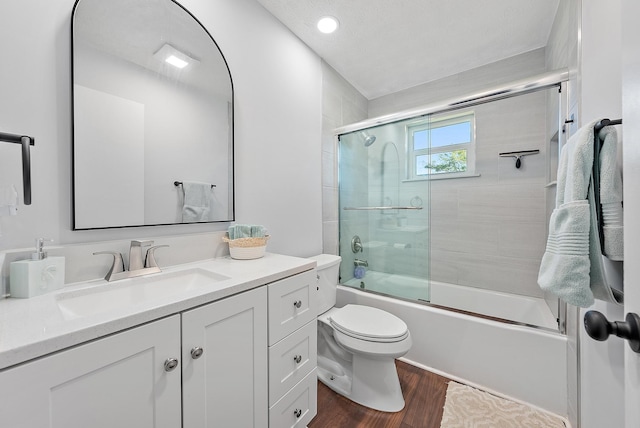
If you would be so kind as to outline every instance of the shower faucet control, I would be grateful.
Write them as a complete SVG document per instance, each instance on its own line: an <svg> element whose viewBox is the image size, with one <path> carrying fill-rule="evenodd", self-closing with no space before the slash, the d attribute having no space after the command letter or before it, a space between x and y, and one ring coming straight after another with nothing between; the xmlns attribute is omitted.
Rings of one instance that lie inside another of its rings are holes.
<svg viewBox="0 0 640 428"><path fill-rule="evenodd" d="M354 235L354 236L351 241L351 248L353 253L355 254L359 252L363 252L363 247L360 239L358 235Z"/></svg>
<svg viewBox="0 0 640 428"><path fill-rule="evenodd" d="M364 267L368 267L368 261L366 260L361 260L356 258L355 260L354 258L354 266L357 267L359 266Z"/></svg>

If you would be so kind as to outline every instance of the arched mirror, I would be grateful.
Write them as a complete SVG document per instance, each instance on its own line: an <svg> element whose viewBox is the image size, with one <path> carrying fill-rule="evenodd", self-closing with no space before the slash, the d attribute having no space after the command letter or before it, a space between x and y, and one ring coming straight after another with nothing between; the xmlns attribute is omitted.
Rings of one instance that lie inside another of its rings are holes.
<svg viewBox="0 0 640 428"><path fill-rule="evenodd" d="M233 86L228 66L218 46L199 21L173 0L77 0L73 13L73 115L74 121L73 160L73 226L75 230L188 223L232 221L234 217L233 180Z"/></svg>

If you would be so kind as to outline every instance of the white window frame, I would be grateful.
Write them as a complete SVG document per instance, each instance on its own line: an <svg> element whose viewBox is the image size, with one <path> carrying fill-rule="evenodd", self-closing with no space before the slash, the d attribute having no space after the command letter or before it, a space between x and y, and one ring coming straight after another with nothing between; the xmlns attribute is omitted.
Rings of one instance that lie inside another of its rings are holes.
<svg viewBox="0 0 640 428"><path fill-rule="evenodd" d="M477 176L475 168L476 160L475 127L475 115L473 111L469 111L464 113L437 118L432 117L428 117L418 123L411 124L406 127L407 149L407 180L426 180L467 177L472 176ZM445 126L449 126L470 121L471 126L470 139L468 143L455 144L438 147L430 147L430 141L426 149L422 149L414 150L413 134L420 131L429 130ZM454 151L463 149L467 151L467 166L466 171L428 174L418 175L416 169L417 157L423 155L430 155Z"/></svg>

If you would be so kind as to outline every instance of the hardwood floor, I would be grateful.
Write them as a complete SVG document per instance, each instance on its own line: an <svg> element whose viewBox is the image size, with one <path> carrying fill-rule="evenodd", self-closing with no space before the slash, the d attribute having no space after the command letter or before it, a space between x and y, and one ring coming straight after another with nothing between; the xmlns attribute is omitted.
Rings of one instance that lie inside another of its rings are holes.
<svg viewBox="0 0 640 428"><path fill-rule="evenodd" d="M307 427L310 428L439 428L442 417L447 387L449 379L396 360L396 364L403 394L405 399L405 407L402 411L395 413L389 413L373 410L354 403L346 398L339 395L323 384L318 381L318 414Z"/></svg>

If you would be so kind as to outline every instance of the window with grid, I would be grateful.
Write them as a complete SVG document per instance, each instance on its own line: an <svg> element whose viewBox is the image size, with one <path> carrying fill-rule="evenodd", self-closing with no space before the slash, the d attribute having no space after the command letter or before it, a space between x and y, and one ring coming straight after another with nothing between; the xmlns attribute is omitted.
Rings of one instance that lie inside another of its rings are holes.
<svg viewBox="0 0 640 428"><path fill-rule="evenodd" d="M475 171L475 130L473 113L468 113L452 117L433 119L428 119L424 123L408 127L409 173L409 179L415 179L436 177L441 178L473 175Z"/></svg>

